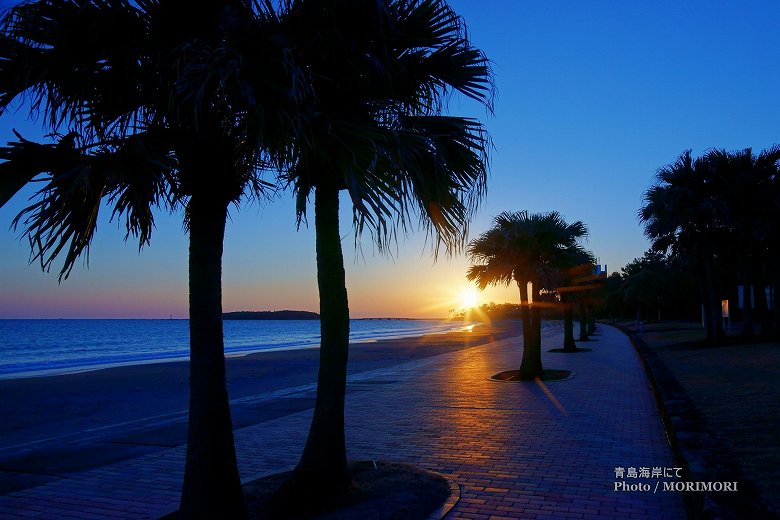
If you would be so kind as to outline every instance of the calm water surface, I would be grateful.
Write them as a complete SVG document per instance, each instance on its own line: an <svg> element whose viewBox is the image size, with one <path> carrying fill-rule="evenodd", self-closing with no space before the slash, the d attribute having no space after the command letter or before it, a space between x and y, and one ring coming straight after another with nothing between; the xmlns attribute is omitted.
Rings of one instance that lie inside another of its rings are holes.
<svg viewBox="0 0 780 520"><path fill-rule="evenodd" d="M15 377L126 364L134 364L188 357L188 320L0 320L0 378ZM226 354L238 354L273 349L301 348L319 345L319 320L226 320L224 324ZM390 320L369 319L351 321L350 341L367 341L396 337L404 337L462 329L466 323L432 320Z"/></svg>

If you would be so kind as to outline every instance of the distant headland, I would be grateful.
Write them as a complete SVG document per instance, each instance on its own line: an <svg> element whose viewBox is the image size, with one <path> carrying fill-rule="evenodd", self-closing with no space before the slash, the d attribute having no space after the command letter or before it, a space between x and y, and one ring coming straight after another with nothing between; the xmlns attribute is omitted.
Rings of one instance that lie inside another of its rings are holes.
<svg viewBox="0 0 780 520"><path fill-rule="evenodd" d="M307 311L285 310L279 311L240 311L223 313L223 320L319 320L320 317L318 313Z"/></svg>

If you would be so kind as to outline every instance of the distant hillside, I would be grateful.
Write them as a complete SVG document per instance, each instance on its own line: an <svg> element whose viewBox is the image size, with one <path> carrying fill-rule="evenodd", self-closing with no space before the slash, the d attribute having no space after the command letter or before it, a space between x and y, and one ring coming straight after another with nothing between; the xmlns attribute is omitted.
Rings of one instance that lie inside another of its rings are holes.
<svg viewBox="0 0 780 520"><path fill-rule="evenodd" d="M319 320L320 318L318 313L307 311L284 310L280 311L240 311L223 313L223 320Z"/></svg>

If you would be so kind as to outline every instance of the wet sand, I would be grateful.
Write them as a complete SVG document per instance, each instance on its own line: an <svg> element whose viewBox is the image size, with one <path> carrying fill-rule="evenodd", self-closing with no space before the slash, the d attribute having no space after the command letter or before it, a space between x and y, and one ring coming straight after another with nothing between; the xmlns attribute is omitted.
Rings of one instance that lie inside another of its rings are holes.
<svg viewBox="0 0 780 520"><path fill-rule="evenodd" d="M169 362L117 367L71 374L21 379L0 380L0 449L6 456L30 443L129 422L187 411L188 361ZM462 349L521 334L520 322L506 321L478 327L471 332L459 332L350 344L349 374L381 368ZM319 350L315 348L262 352L227 359L228 390L231 400L316 382Z"/></svg>

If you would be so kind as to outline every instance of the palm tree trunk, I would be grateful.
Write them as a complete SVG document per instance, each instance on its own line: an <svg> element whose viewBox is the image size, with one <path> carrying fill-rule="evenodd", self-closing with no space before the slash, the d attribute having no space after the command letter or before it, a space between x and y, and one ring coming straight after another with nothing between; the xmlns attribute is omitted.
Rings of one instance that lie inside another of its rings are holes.
<svg viewBox="0 0 780 520"><path fill-rule="evenodd" d="M758 316L760 327L759 334L761 338L767 339L771 337L771 329L772 327L771 318L768 311L767 297L765 285L765 275L759 274L753 289L755 296L755 311Z"/></svg>
<svg viewBox="0 0 780 520"><path fill-rule="evenodd" d="M541 329L542 322L541 313L541 305L537 302L535 302L531 309L532 325L535 331L534 336L534 348L537 353L538 351L539 365L541 371L541 336L542 338Z"/></svg>
<svg viewBox="0 0 780 520"><path fill-rule="evenodd" d="M587 310L585 302L581 300L578 305L579 309L579 336L578 341L585 342L590 340L587 333Z"/></svg>
<svg viewBox="0 0 780 520"><path fill-rule="evenodd" d="M777 263L771 261L775 259L771 255L766 266L765 274L762 278L762 285L766 284L768 290L767 307L766 311L767 317L767 321L766 334L769 339L778 339L780 336L780 309L778 306L777 287L778 277Z"/></svg>
<svg viewBox="0 0 780 520"><path fill-rule="evenodd" d="M315 489L325 497L332 498L346 492L349 482L345 442L344 413L348 354L349 314L344 265L339 230L339 189L327 187L317 187L315 194L315 218L318 283L320 299L321 341L317 394L314 414L306 444L295 474L298 484Z"/></svg>
<svg viewBox="0 0 780 520"><path fill-rule="evenodd" d="M780 340L780 274L778 274L778 269L773 269L771 288L771 295L770 300L772 303L772 324L771 328L772 332L772 338L776 340Z"/></svg>
<svg viewBox="0 0 780 520"><path fill-rule="evenodd" d="M742 319L741 336L744 338L751 338L754 334L754 321L752 301L753 297L752 292L752 284L745 282L743 285L743 312Z"/></svg>
<svg viewBox="0 0 780 520"><path fill-rule="evenodd" d="M536 377L541 377L542 373L541 354L540 350L536 348L535 329L532 319L531 305L529 303L526 282L517 281L521 295L521 307L523 327L523 353L519 373L519 377L523 379L532 379Z"/></svg>
<svg viewBox="0 0 780 520"><path fill-rule="evenodd" d="M563 349L566 351L576 351L577 347L574 338L574 321L573 317L574 311L574 305L568 299L564 301L564 342Z"/></svg>
<svg viewBox="0 0 780 520"><path fill-rule="evenodd" d="M527 294L527 286L525 286L519 281L517 282L520 293L520 302L521 316L523 331L523 345L524 351L528 348L532 340L530 309L528 305Z"/></svg>
<svg viewBox="0 0 780 520"><path fill-rule="evenodd" d="M596 330L595 309L593 304L589 303L587 306L587 317L588 315L587 321L588 323L587 328L587 332L589 336L595 334Z"/></svg>
<svg viewBox="0 0 780 520"><path fill-rule="evenodd" d="M189 409L189 425L184 478L180 506L180 517L185 518L247 518L247 511L243 498L235 451L225 372L221 295L221 266L225 224L227 212L227 202L193 196L189 205L190 242L189 255L190 396Z"/></svg>
<svg viewBox="0 0 780 520"><path fill-rule="evenodd" d="M711 338L712 345L717 345L721 343L724 334L723 329L720 294L717 287L715 272L714 260L709 256L705 256L704 263L705 286L710 306L709 308L711 316L710 321L710 326L712 327Z"/></svg>
<svg viewBox="0 0 780 520"><path fill-rule="evenodd" d="M710 301L708 294L705 276L703 274L703 267L702 270L696 272L695 276L702 306L702 313L707 342L711 344L713 340L712 335L714 329L711 324L712 316L710 309Z"/></svg>
<svg viewBox="0 0 780 520"><path fill-rule="evenodd" d="M741 334L743 338L751 338L754 334L753 292L752 294L753 282L752 270L750 260L747 254L743 260L742 272L743 292L743 305L742 328Z"/></svg>

